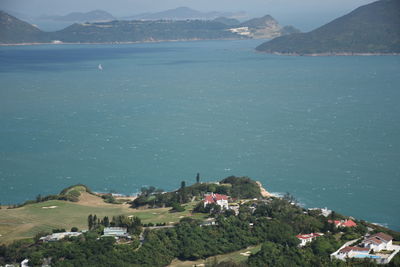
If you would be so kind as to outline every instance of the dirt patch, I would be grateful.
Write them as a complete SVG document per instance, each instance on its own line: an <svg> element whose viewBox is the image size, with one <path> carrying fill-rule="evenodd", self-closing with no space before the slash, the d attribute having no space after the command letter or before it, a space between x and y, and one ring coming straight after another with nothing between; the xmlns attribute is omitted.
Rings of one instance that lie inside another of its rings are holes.
<svg viewBox="0 0 400 267"><path fill-rule="evenodd" d="M86 192L82 192L80 196L79 195L79 200L77 203L78 205L89 206L98 207L105 206L109 207L111 206L115 206L115 204L113 204L105 203L101 197L96 196Z"/></svg>

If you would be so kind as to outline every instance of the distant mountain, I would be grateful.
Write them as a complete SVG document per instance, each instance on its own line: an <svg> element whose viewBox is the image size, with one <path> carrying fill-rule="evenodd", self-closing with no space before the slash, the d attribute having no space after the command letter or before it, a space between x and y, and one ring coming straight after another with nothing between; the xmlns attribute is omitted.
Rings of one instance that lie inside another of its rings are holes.
<svg viewBox="0 0 400 267"><path fill-rule="evenodd" d="M73 12L68 14L64 16L48 16L44 15L40 17L38 19L45 20L63 21L68 22L93 22L106 21L117 20L114 16L107 12L102 10L96 10L84 13L80 12Z"/></svg>
<svg viewBox="0 0 400 267"><path fill-rule="evenodd" d="M297 54L303 55L314 54L352 54L356 53L360 54L365 53L400 53L400 0L382 0L358 8L350 13L335 20L315 30L308 33L300 33L279 37L263 44L256 48L258 51L272 53Z"/></svg>
<svg viewBox="0 0 400 267"><path fill-rule="evenodd" d="M245 35L252 38L273 38L292 33L297 32L301 32L292 26L281 26L271 15L266 15L266 16L258 18L251 19L237 25L233 28L229 29L234 32L237 32L242 35Z"/></svg>
<svg viewBox="0 0 400 267"><path fill-rule="evenodd" d="M3 9L2 11L12 16L24 21L30 21L33 17L30 15L23 13L7 9Z"/></svg>
<svg viewBox="0 0 400 267"><path fill-rule="evenodd" d="M110 42L132 42L155 41L178 40L192 40L215 39L239 39L243 37L227 30L227 26L218 22L197 20L175 21L160 20L158 21L117 21L97 23L74 24L60 31L51 33L51 39L66 42L99 43Z"/></svg>
<svg viewBox="0 0 400 267"><path fill-rule="evenodd" d="M39 42L46 41L46 37L42 31L36 27L28 23L22 21L13 16L10 15L0 10L0 43L20 43Z"/></svg>
<svg viewBox="0 0 400 267"><path fill-rule="evenodd" d="M232 13L212 11L213 12L203 12L199 11L186 7L179 7L177 8L155 13L147 13L121 18L123 19L146 20L182 20L191 19L212 20L219 17L237 18L246 16L245 12Z"/></svg>
<svg viewBox="0 0 400 267"><path fill-rule="evenodd" d="M217 18L212 21L217 22L219 22L229 26L233 26L241 24L240 23L240 21L234 18L220 17Z"/></svg>

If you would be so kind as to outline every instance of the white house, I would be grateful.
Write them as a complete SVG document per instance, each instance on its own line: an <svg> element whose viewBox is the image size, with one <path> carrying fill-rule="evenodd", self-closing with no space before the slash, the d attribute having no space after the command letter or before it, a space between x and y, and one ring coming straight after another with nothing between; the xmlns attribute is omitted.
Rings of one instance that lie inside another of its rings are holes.
<svg viewBox="0 0 400 267"><path fill-rule="evenodd" d="M229 208L228 203L228 196L220 194L216 194L212 193L210 194L206 194L204 200L204 207L205 207L210 204L216 204L222 208L220 209L227 209Z"/></svg>
<svg viewBox="0 0 400 267"><path fill-rule="evenodd" d="M299 247L305 246L306 244L311 242L317 238L318 237L323 236L323 234L321 233L313 233L309 234L302 234L295 236L302 242L299 245Z"/></svg>
<svg viewBox="0 0 400 267"><path fill-rule="evenodd" d="M375 234L368 237L360 244L365 248L368 248L373 250L374 252L378 252L382 250L392 250L392 243L393 237L384 233L380 232L380 233Z"/></svg>
<svg viewBox="0 0 400 267"><path fill-rule="evenodd" d="M117 239L120 238L125 238L129 239L131 238L128 233L127 230L127 228L121 227L107 227L105 228L104 229L104 235L102 236L109 237L113 237Z"/></svg>
<svg viewBox="0 0 400 267"><path fill-rule="evenodd" d="M331 254L332 257L342 260L346 260L348 258L354 258L352 257L359 258L368 257L369 253L371 249L359 247L348 246L341 249L336 253Z"/></svg>

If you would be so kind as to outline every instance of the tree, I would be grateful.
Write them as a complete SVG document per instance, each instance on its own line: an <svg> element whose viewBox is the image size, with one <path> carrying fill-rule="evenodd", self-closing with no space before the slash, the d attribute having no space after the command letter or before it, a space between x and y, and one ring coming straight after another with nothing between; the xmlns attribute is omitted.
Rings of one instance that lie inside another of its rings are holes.
<svg viewBox="0 0 400 267"><path fill-rule="evenodd" d="M197 173L196 178L196 183L199 183L200 181L200 173Z"/></svg>
<svg viewBox="0 0 400 267"><path fill-rule="evenodd" d="M182 212L186 209L178 203L174 203L171 205L172 207L171 211L174 212Z"/></svg>
<svg viewBox="0 0 400 267"><path fill-rule="evenodd" d="M109 227L110 226L110 222L108 216L105 216L103 220L103 224L105 227Z"/></svg>
<svg viewBox="0 0 400 267"><path fill-rule="evenodd" d="M94 225L93 224L93 217L91 213L88 217L88 226L89 230L93 230L92 229Z"/></svg>
<svg viewBox="0 0 400 267"><path fill-rule="evenodd" d="M96 215L94 215L93 218L93 226L95 229L98 224L98 220Z"/></svg>
<svg viewBox="0 0 400 267"><path fill-rule="evenodd" d="M181 189L184 189L186 187L186 183L187 182L183 181L181 183Z"/></svg>

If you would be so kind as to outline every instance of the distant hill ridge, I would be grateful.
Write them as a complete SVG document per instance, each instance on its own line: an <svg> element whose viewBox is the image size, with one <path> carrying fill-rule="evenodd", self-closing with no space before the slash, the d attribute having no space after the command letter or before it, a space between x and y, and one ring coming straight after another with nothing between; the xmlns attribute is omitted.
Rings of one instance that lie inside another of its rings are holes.
<svg viewBox="0 0 400 267"><path fill-rule="evenodd" d="M48 16L44 15L39 18L41 19L45 19L57 21L76 22L87 22L106 21L113 20L117 19L114 16L107 12L103 10L92 10L94 11L84 12L86 13L80 12L73 12L68 14L64 16Z"/></svg>
<svg viewBox="0 0 400 267"><path fill-rule="evenodd" d="M20 20L0 10L0 43L25 43L32 42L32 40L39 42L47 41L47 40L42 31L36 27L30 24Z"/></svg>
<svg viewBox="0 0 400 267"><path fill-rule="evenodd" d="M126 21L116 20L98 22L93 22L75 23L61 30L53 32L44 32L32 25L22 21L4 12L0 12L0 44L7 44L36 43L101 43L132 42L164 41L177 40L243 39L254 38L270 38L282 35L288 33L287 27L281 27L278 22L268 15L262 18L253 19L238 25L234 25L237 21L232 19L222 18L214 20L139 20ZM73 14L74 18L77 18L83 14Z"/></svg>
<svg viewBox="0 0 400 267"><path fill-rule="evenodd" d="M272 53L306 55L343 54L389 54L400 53L400 0L382 0L358 8L350 13L335 20L315 30L308 33L300 33L279 37L263 44L255 49L262 52Z"/></svg>
<svg viewBox="0 0 400 267"><path fill-rule="evenodd" d="M186 7L179 7L167 10L159 12L153 13L145 13L136 15L128 16L121 19L138 20L136 19L143 20L157 20L166 19L175 20L196 19L212 20L219 17L223 17L234 18L236 19L240 17L242 18L248 16L243 12L219 12L217 11L203 12Z"/></svg>

